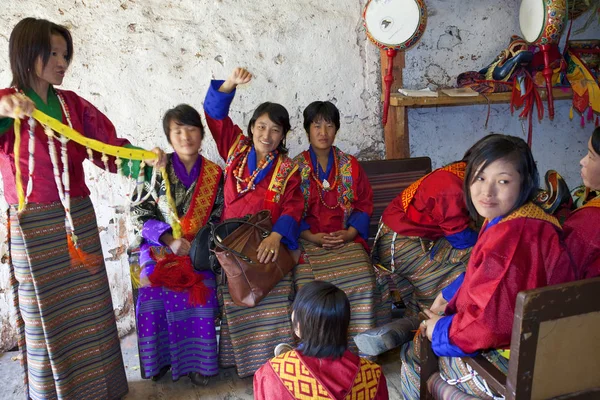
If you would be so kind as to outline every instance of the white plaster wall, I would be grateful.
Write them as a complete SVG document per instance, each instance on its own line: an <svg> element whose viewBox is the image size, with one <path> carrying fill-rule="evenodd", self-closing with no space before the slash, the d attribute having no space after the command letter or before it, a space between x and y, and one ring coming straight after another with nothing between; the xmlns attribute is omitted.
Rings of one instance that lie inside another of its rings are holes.
<svg viewBox="0 0 600 400"><path fill-rule="evenodd" d="M287 140L293 156L308 145L302 127L302 110L310 101L327 99L336 103L342 114L342 125L337 141L339 148L363 158L382 158L384 148L381 124L379 52L365 37L360 16L365 0L251 0L120 0L48 0L3 1L3 11L0 17L0 82L6 86L10 81L7 50L11 28L24 16L45 18L69 26L74 37L75 55L63 87L75 91L90 101L111 118L120 135L143 147L168 146L160 125L162 113L182 101L200 109L210 78L224 79L235 66L245 66L255 74L255 81L239 90L232 111L232 119L245 127L257 103L269 100L283 103L291 113L293 130ZM444 1L428 0L429 23L422 40L406 53L405 86L411 88L452 86L459 72L478 69L488 64L518 30L517 14L519 0ZM471 143L491 130L522 135L519 120L509 115L507 106L493 106L488 130L483 128L486 110L484 106L410 110L411 155L429 155L436 167L458 158ZM86 172L96 211L120 332L124 333L134 328L126 248L129 243L125 193L129 187L118 178L88 165ZM536 124L533 148L541 170L552 166L565 174L570 184L578 183L577 164L591 130L580 130L577 121L568 122L568 104L557 104L556 122ZM0 351L15 345L7 265L0 265ZM208 158L218 160L213 141L206 139L203 152ZM484 19L484 11L492 15Z"/></svg>
<svg viewBox="0 0 600 400"><path fill-rule="evenodd" d="M0 83L9 85L8 39L12 28L22 17L31 16L45 18L70 27L74 39L75 57L62 87L73 90L93 103L113 121L120 135L143 147L168 146L160 123L165 110L183 102L200 108L211 78L225 79L235 66L245 66L256 75L252 83L240 89L232 110L232 119L241 126L246 126L255 106L266 100L282 103L290 112L293 129L287 140L293 156L308 146L302 127L302 109L313 100L332 100L342 113L342 125L337 143L343 150L367 158L381 158L384 149L380 119L379 88L379 52L366 38L360 17L364 1L344 0L245 1L233 0L104 0L3 1L0 19ZM94 203L120 332L124 333L134 328L126 248L129 244L125 192L129 189L119 178L87 165L86 174ZM14 345L12 310L7 266L3 265L0 272L0 351ZM204 142L204 154L215 161L218 157L212 138Z"/></svg>

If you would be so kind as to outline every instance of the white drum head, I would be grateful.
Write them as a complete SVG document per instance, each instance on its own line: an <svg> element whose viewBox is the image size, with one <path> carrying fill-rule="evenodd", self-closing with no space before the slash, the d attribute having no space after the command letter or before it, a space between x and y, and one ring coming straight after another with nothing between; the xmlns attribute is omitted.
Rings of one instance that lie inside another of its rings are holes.
<svg viewBox="0 0 600 400"><path fill-rule="evenodd" d="M522 0L519 15L520 29L525 40L530 43L535 43L542 35L547 18L544 0Z"/></svg>
<svg viewBox="0 0 600 400"><path fill-rule="evenodd" d="M365 21L365 25L371 37L385 47L401 47L413 37L420 27L421 11L416 0L371 0L366 9L364 17Z"/></svg>

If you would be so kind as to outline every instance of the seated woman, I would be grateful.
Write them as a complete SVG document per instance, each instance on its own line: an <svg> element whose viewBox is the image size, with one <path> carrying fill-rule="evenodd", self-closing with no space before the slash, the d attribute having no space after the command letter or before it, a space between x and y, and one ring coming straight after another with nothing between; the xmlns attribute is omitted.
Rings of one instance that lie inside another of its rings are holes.
<svg viewBox="0 0 600 400"><path fill-rule="evenodd" d="M298 165L302 181L300 186L304 197L304 212L300 227L303 253L294 275L294 282L297 290L315 279L333 283L345 292L350 301L352 311L349 332L349 340L361 332L376 326L376 311L389 314L390 310L377 310L381 296L376 284L375 275L367 249L370 216L373 210L373 193L365 173L355 157L344 153L333 145L340 123L340 111L330 102L316 101L307 106L304 112L304 127L311 143L309 149L299 154L294 160ZM355 348L354 341L350 340L351 347Z"/></svg>
<svg viewBox="0 0 600 400"><path fill-rule="evenodd" d="M193 269L189 256L190 243L200 228L210 221L218 222L223 209L222 171L219 166L199 155L204 133L199 113L188 105L182 104L166 112L163 119L164 131L175 152L168 155L167 171L168 181L158 177L153 188L146 182L146 192L154 192L158 197L151 197L130 209L136 237L141 240L139 259L140 270L136 316L140 361L143 377L158 380L171 368L173 381L187 374L195 385L206 385L209 376L218 374L215 319L218 309L215 275L209 271L198 272Z"/></svg>
<svg viewBox="0 0 600 400"><path fill-rule="evenodd" d="M258 400L290 400L303 398L360 399L384 400L389 398L386 380L381 367L350 352L347 348L347 338L351 312L349 300L344 292L331 283L320 281L312 281L304 286L298 293L293 305L292 319L295 333L300 339L300 344L296 350L292 349L271 359L259 369L254 377L254 398Z"/></svg>
<svg viewBox="0 0 600 400"><path fill-rule="evenodd" d="M429 319L422 322L421 330L432 342L433 351L439 356L440 371L445 380L462 378L456 387L469 394L484 398L493 396L479 375L467 380L468 370L460 357L471 356L481 352L502 372L507 373L508 361L496 349L509 349L517 294L521 291L566 282L573 279L573 271L568 254L560 238L561 230L558 221L531 202L537 190L539 179L536 166L529 147L521 138L495 134L485 137L471 155L465 178L466 205L474 218L478 214L485 219L479 238L472 252L462 284L458 281L445 288L443 298L452 298L445 308L445 317L425 309ZM413 342L404 345L401 351L401 389L405 399L419 399L419 367L415 348L420 342L418 335ZM436 306L443 301L441 293L435 301Z"/></svg>
<svg viewBox="0 0 600 400"><path fill-rule="evenodd" d="M580 279L600 276L600 236L597 231L600 224L600 197L591 198L581 207L576 210L568 217L563 226L565 237L565 243L570 254L576 270L576 277ZM600 127L596 127L588 143L588 154L580 161L581 167L581 174L585 187L596 191L600 190Z"/></svg>
<svg viewBox="0 0 600 400"><path fill-rule="evenodd" d="M391 272L391 278L399 292L406 309L405 317L415 317L423 308L429 308L440 291L464 271L473 246L477 239L477 232L471 228L472 222L464 200L463 181L471 148L464 155L462 160L438 169L415 182L398 195L388 206L383 213L373 253L373 260Z"/></svg>
<svg viewBox="0 0 600 400"><path fill-rule="evenodd" d="M258 260L267 263L277 258L280 242L292 250L298 249L298 228L303 208L303 198L299 187L300 178L293 160L286 156L285 138L290 128L288 111L279 104L267 102L258 106L248 124L248 137L241 130L228 116L230 104L234 97L237 85L250 82L252 76L247 70L237 67L226 81L212 81L204 103L204 108L208 126L213 135L220 155L226 160L224 193L225 203L223 219L242 217L266 209L271 211L273 227L271 234L262 241L258 248ZM226 285L220 286L220 298L222 313L220 345L220 365L224 367L236 366L239 377L250 376L270 358L273 349L278 343L294 341L290 317L293 292L291 272L255 307L250 308L234 305Z"/></svg>

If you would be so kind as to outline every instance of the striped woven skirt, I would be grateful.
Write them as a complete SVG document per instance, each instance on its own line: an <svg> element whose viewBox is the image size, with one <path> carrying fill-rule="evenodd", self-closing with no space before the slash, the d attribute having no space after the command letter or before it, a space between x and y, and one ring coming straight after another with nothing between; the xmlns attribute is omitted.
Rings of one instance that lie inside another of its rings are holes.
<svg viewBox="0 0 600 400"><path fill-rule="evenodd" d="M278 343L286 343L293 344L295 340L291 322L291 307L294 295L292 281L292 272L289 272L256 307L244 307L236 305L233 301L226 284L218 284L219 302L222 313L219 346L219 365L224 368L235 366L238 374L241 378L253 375L260 367L273 357L273 350Z"/></svg>
<svg viewBox="0 0 600 400"><path fill-rule="evenodd" d="M385 280L378 280L369 256L361 244L353 242L345 244L342 248L333 250L325 249L305 240L299 240L304 251L303 258L294 271L294 284L297 292L306 284L315 280L330 282L345 292L349 300L351 308L351 317L349 327L349 349L358 354L358 350L353 339L356 335L374 327L382 325L389 321L391 312L389 297L389 291Z"/></svg>
<svg viewBox="0 0 600 400"><path fill-rule="evenodd" d="M397 288L406 307L405 316L415 316L424 308L429 308L441 290L450 284L460 274L465 271L472 248L462 249L454 249L444 237L435 241L414 237L399 236L382 222L379 234L373 250L375 260L393 273L389 274L394 284Z"/></svg>
<svg viewBox="0 0 600 400"><path fill-rule="evenodd" d="M217 343L215 327L215 316L218 306L216 294L216 283L214 275L211 271L197 272L203 277L203 283L211 290L206 304L194 306L188 303L189 295L187 291L179 292L160 287L142 287L138 289L136 316L140 362L143 377L147 378L157 375L163 367L170 366L173 381L193 371L205 376L213 376L218 374L217 357Z"/></svg>
<svg viewBox="0 0 600 400"><path fill-rule="evenodd" d="M118 399L124 396L128 390L107 275L102 256L102 252L95 215L91 201L87 198L71 199L71 211L80 246L89 255L98 256L98 264L92 266L72 265L68 249L65 222L65 212L60 202L48 204L30 204L18 215L14 206L10 207L10 230L11 274L17 315L19 340L26 392L31 399Z"/></svg>
<svg viewBox="0 0 600 400"><path fill-rule="evenodd" d="M471 370L465 362L459 357L440 357L439 361L440 375L445 382L449 381L457 387L461 391L466 394L484 399L490 399L498 395L490 390L485 380ZM400 356L402 364L401 367L401 391L405 400L418 400L420 395L420 366L418 357L420 344L422 339L418 336L412 341L404 344L401 350ZM503 373L507 374L509 360L503 357L495 350L480 353ZM464 382L451 382L458 379Z"/></svg>

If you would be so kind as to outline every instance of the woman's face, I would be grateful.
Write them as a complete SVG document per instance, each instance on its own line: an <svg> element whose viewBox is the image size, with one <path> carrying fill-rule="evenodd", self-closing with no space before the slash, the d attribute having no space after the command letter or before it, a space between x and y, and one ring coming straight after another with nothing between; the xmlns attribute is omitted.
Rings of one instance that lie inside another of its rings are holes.
<svg viewBox="0 0 600 400"><path fill-rule="evenodd" d="M198 154L200 150L202 141L202 133L199 127L183 124L177 120L171 120L169 124L169 137L171 145L177 154L181 157L190 157Z"/></svg>
<svg viewBox="0 0 600 400"><path fill-rule="evenodd" d="M44 67L41 54L37 59L35 65L35 78L39 81L52 85L61 85L67 70L69 64L67 60L68 54L66 41L62 35L53 34L51 37L51 51L48 61Z"/></svg>
<svg viewBox="0 0 600 400"><path fill-rule="evenodd" d="M336 134L336 125L332 122L328 122L321 117L319 117L312 122L309 128L309 139L312 146L317 149L322 150L329 150L333 144Z"/></svg>
<svg viewBox="0 0 600 400"><path fill-rule="evenodd" d="M279 125L271 121L267 113L265 113L258 117L251 129L253 136L253 143L256 151L260 154L265 155L274 150L278 147L282 140L284 135L283 128Z"/></svg>
<svg viewBox="0 0 600 400"><path fill-rule="evenodd" d="M499 159L487 165L483 170L477 170L474 181L470 186L470 192L472 201L477 212L483 217L489 220L497 217L506 215L515 205L518 199L521 185L521 177L514 164L503 159Z"/></svg>
<svg viewBox="0 0 600 400"><path fill-rule="evenodd" d="M585 157L580 160L581 170L581 175L584 185L589 188L593 190L600 190L600 155L596 153L592 146L591 139L588 142L588 152Z"/></svg>

